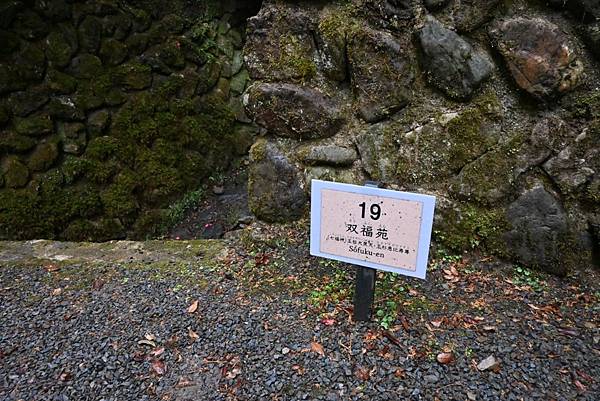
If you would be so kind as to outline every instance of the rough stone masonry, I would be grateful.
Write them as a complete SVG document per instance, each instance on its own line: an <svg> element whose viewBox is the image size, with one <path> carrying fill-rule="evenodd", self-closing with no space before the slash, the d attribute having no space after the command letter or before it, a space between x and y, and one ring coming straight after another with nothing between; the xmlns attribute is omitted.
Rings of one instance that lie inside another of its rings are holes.
<svg viewBox="0 0 600 401"><path fill-rule="evenodd" d="M246 110L265 131L251 149L250 207L257 216L268 221L288 221L302 216L307 205L309 182L314 178L361 184L366 178L382 181L390 188L434 194L439 198L434 229L437 241L450 248L464 250L477 248L561 275L578 266L598 264L600 209L600 66L598 57L600 9L596 1L497 1L386 1L356 0L345 2L310 2L264 1L259 14L249 20L243 56L253 82L244 95Z"/></svg>

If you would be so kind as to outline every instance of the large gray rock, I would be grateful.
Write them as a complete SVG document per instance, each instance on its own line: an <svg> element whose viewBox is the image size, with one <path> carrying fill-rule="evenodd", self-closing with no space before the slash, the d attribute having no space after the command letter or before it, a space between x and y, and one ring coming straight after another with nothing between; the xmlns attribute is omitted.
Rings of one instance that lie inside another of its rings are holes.
<svg viewBox="0 0 600 401"><path fill-rule="evenodd" d="M284 83L279 84L271 83L262 83L250 87L245 96L245 104L249 115L253 117L257 123L275 135L299 139L309 139L329 137L336 133L344 121L339 112L340 106L318 90L307 87Z"/></svg>
<svg viewBox="0 0 600 401"><path fill-rule="evenodd" d="M413 57L414 51L411 43L406 37L399 41L388 33L365 28L364 30L356 32L353 37L349 38L348 49L349 60L351 65L352 83L360 116L368 122L378 122L407 105L411 97L411 91L414 78L414 62Z"/></svg>
<svg viewBox="0 0 600 401"><path fill-rule="evenodd" d="M586 185L591 183L593 178L600 172L600 136L592 130L584 130L572 143L565 147L557 154L544 162L543 169L553 180L564 194L572 194L577 191L583 189Z"/></svg>
<svg viewBox="0 0 600 401"><path fill-rule="evenodd" d="M353 164L357 160L358 156L357 151L351 148L334 145L303 145L297 149L297 153L303 162L309 165L321 165L344 166L348 166Z"/></svg>
<svg viewBox="0 0 600 401"><path fill-rule="evenodd" d="M554 274L565 276L570 266L566 261L568 253L574 252L569 241L569 234L568 221L565 211L557 198L546 190L543 186L539 185L526 191L507 208L506 218L512 229L504 235L508 251L520 262L528 266L539 268Z"/></svg>
<svg viewBox="0 0 600 401"><path fill-rule="evenodd" d="M396 149L391 142L389 137L385 135L386 130L388 127L388 123L379 123L370 126L357 134L355 140L356 145L361 159L362 167L372 179L384 182L393 182L396 177L396 159L394 154Z"/></svg>
<svg viewBox="0 0 600 401"><path fill-rule="evenodd" d="M487 54L482 51L477 51L467 42L454 32L446 28L433 17L428 16L425 24L419 33L420 44L424 55L423 64L428 73L429 82L452 98L463 99L469 98L481 83L491 75L494 66Z"/></svg>
<svg viewBox="0 0 600 401"><path fill-rule="evenodd" d="M312 20L305 7L300 7L291 3L285 4L271 4L263 6L259 14L249 19L247 29L248 34L244 50L246 65L252 79L287 80L306 80L312 78L316 73L316 66L313 58L315 54L315 44L311 33L316 29Z"/></svg>
<svg viewBox="0 0 600 401"><path fill-rule="evenodd" d="M494 41L497 48L504 58L509 70L518 86L536 98L545 99L556 97L574 89L580 82L583 76L583 64L578 58L575 46L560 28L549 21L539 18L526 18L518 17L498 22L490 31L490 35Z"/></svg>
<svg viewBox="0 0 600 401"><path fill-rule="evenodd" d="M303 214L308 201L306 195L301 186L301 173L281 151L276 144L263 138L253 145L250 151L250 164L248 186L249 196L248 200L250 209L258 218L270 222L281 222L290 221L300 218Z"/></svg>

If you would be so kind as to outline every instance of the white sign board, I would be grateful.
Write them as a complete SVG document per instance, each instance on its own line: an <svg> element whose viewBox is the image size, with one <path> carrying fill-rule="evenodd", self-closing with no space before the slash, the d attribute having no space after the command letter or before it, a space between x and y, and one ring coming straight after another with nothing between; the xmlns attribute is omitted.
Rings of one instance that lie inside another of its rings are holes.
<svg viewBox="0 0 600 401"><path fill-rule="evenodd" d="M312 255L424 279L426 273L436 197L432 196L383 189L371 187L312 180L311 191L311 234L310 251Z"/></svg>

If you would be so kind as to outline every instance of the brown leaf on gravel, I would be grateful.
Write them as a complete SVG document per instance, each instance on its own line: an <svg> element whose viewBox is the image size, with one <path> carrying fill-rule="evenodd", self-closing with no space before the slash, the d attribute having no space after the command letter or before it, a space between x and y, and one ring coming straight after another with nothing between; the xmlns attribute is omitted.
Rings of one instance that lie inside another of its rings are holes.
<svg viewBox="0 0 600 401"><path fill-rule="evenodd" d="M436 327L434 328L438 328L440 327L442 323L442 319L437 319L439 320L434 320L430 322L432 326Z"/></svg>
<svg viewBox="0 0 600 401"><path fill-rule="evenodd" d="M188 387L192 386L194 383L189 379L185 377L181 377L176 385L177 388L181 388Z"/></svg>
<svg viewBox="0 0 600 401"><path fill-rule="evenodd" d="M594 382L594 381L593 377L592 377L586 373L579 370L576 370L576 373L583 379L588 382Z"/></svg>
<svg viewBox="0 0 600 401"><path fill-rule="evenodd" d="M587 390L587 386L586 386L579 381L580 380L574 379L573 382L580 392L586 392Z"/></svg>
<svg viewBox="0 0 600 401"><path fill-rule="evenodd" d="M313 341L312 343L311 341L311 349L312 351L317 353L322 356L325 356L325 352L323 347L322 345L318 343Z"/></svg>
<svg viewBox="0 0 600 401"><path fill-rule="evenodd" d="M96 290L100 290L105 284L105 281L101 279L95 279L92 285L92 289Z"/></svg>
<svg viewBox="0 0 600 401"><path fill-rule="evenodd" d="M54 264L48 264L44 266L44 269L48 272L56 272L60 270L60 268L58 265Z"/></svg>
<svg viewBox="0 0 600 401"><path fill-rule="evenodd" d="M133 359L138 362L141 362L145 360L146 358L146 354L142 351L135 351L133 355Z"/></svg>
<svg viewBox="0 0 600 401"><path fill-rule="evenodd" d="M298 373L296 374L303 375L305 372L305 368L300 365L294 365L293 364L292 369Z"/></svg>
<svg viewBox="0 0 600 401"><path fill-rule="evenodd" d="M57 288L53 290L52 293L53 296L57 296L61 295L62 291L62 288Z"/></svg>
<svg viewBox="0 0 600 401"><path fill-rule="evenodd" d="M368 381L370 378L371 374L369 370L363 367L358 366L355 370L354 375L360 380L364 381Z"/></svg>
<svg viewBox="0 0 600 401"><path fill-rule="evenodd" d="M155 357L157 357L159 356L165 352L165 348L163 347L159 347L161 348L156 348L150 352L150 356L151 355Z"/></svg>
<svg viewBox="0 0 600 401"><path fill-rule="evenodd" d="M151 364L151 367L154 372L158 375L164 375L166 372L166 366L164 362L160 360L153 360Z"/></svg>
<svg viewBox="0 0 600 401"><path fill-rule="evenodd" d="M198 308L199 301L197 300L196 300L188 307L187 312L191 314L192 313L196 312L196 311Z"/></svg>
<svg viewBox="0 0 600 401"><path fill-rule="evenodd" d="M399 347L402 347L402 343L389 331L387 330L383 330L382 333L390 342Z"/></svg>
<svg viewBox="0 0 600 401"><path fill-rule="evenodd" d="M576 329L568 327L562 327L558 329L558 332L564 335L575 337L579 336L578 335L578 331L577 333Z"/></svg>
<svg viewBox="0 0 600 401"><path fill-rule="evenodd" d="M70 381L72 378L72 374L69 372L65 371L61 373L59 377L59 380L63 382Z"/></svg>
<svg viewBox="0 0 600 401"><path fill-rule="evenodd" d="M199 335L194 331L190 328L188 328L188 336L194 341L198 339L199 339Z"/></svg>
<svg viewBox="0 0 600 401"><path fill-rule="evenodd" d="M400 316L400 318L399 319L405 331L408 331L410 329L410 325L408 321L404 316Z"/></svg>
<svg viewBox="0 0 600 401"><path fill-rule="evenodd" d="M255 263L257 266L266 265L269 263L269 255L264 253L260 253L255 256Z"/></svg>
<svg viewBox="0 0 600 401"><path fill-rule="evenodd" d="M448 364L453 362L454 361L454 357L453 353L449 352L441 352L443 353L439 353L436 358L439 364Z"/></svg>
<svg viewBox="0 0 600 401"><path fill-rule="evenodd" d="M397 368L394 373L394 376L397 378L404 378L406 374L405 375L405 370L401 368Z"/></svg>

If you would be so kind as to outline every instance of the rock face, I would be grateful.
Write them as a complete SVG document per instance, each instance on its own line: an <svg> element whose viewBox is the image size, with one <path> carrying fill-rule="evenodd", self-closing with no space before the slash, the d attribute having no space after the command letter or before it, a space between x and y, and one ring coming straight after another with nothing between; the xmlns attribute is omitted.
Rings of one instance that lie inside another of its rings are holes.
<svg viewBox="0 0 600 401"><path fill-rule="evenodd" d="M358 113L366 121L371 123L379 121L407 105L411 96L411 88L414 78L413 64L414 52L409 41L399 41L388 33L367 29L356 34L348 44L349 61L351 65L352 83L357 102Z"/></svg>
<svg viewBox="0 0 600 401"><path fill-rule="evenodd" d="M469 32L479 27L491 19L493 12L502 0L462 0L457 2L455 12L455 26L459 32Z"/></svg>
<svg viewBox="0 0 600 401"><path fill-rule="evenodd" d="M0 7L0 234L0 239L54 238L73 240L147 237L163 224L166 208L185 192L194 190L218 168L223 170L238 153L246 154L257 130L245 114L241 98L248 82L248 72L242 62L244 18L234 24L235 18L221 7L235 11L235 4L225 6L213 1L211 10L201 1L192 11L182 0L126 3L111 0L72 1L4 1Z"/></svg>
<svg viewBox="0 0 600 401"><path fill-rule="evenodd" d="M275 135L299 139L309 139L329 137L335 134L343 122L338 105L319 91L308 87L304 87L291 84L261 83L251 87L248 92L246 106L248 113L253 116L256 122Z"/></svg>
<svg viewBox="0 0 600 401"><path fill-rule="evenodd" d="M459 99L468 99L480 84L491 75L493 67L491 60L483 51L475 51L471 45L454 32L446 28L433 17L428 16L425 25L418 34L423 56L423 64L428 73L430 83L437 87L451 97Z"/></svg>
<svg viewBox="0 0 600 401"><path fill-rule="evenodd" d="M565 275L569 268L565 263L562 255L564 250L569 248L569 233L566 213L558 200L541 186L537 186L525 192L507 208L506 217L512 228L505 236L508 249L523 263L530 266L536 266L559 275Z"/></svg>
<svg viewBox="0 0 600 401"><path fill-rule="evenodd" d="M305 210L307 199L304 191L300 185L301 181L300 172L274 143L261 138L252 146L250 153L251 167L249 173L249 203L250 209L257 217L270 222L277 222L293 220L302 216Z"/></svg>
<svg viewBox="0 0 600 401"><path fill-rule="evenodd" d="M352 165L358 158L358 154L354 149L333 145L321 145L315 146L307 145L296 150L303 162L309 165L321 165L344 166Z"/></svg>
<svg viewBox="0 0 600 401"><path fill-rule="evenodd" d="M583 64L579 59L574 45L563 32L560 28L546 20L539 18L523 18L519 17L502 21L497 24L490 30L490 34L503 57L514 79L518 86L536 98L541 99L548 99L561 95L574 89L582 80Z"/></svg>

